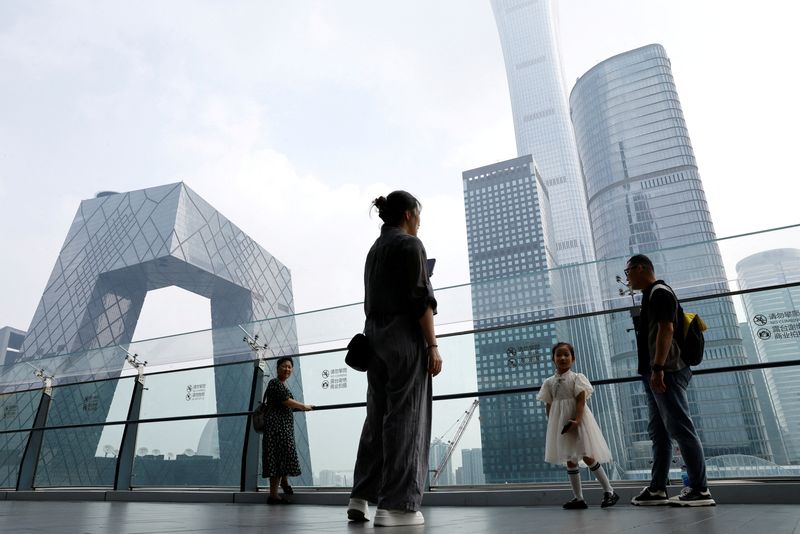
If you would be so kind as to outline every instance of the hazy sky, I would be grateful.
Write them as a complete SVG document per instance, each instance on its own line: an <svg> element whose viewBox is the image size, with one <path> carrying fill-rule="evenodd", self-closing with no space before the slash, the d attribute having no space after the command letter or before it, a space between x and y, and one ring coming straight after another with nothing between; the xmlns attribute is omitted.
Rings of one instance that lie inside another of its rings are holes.
<svg viewBox="0 0 800 534"><path fill-rule="evenodd" d="M0 324L27 328L80 200L103 190L127 191L182 180L292 269L297 311L361 300L362 258L377 233L378 219L368 213L370 199L399 187L414 192L424 204L420 236L437 263L436 286L468 282L461 171L516 156L503 60L488 0L319 1L187 2L0 2L0 190L2 237ZM795 148L800 117L794 69L798 47L795 3L775 0L761 2L690 0L563 0L560 4L562 54L570 90L575 78L606 57L652 42L662 43L668 52L717 231L720 236L797 222ZM208 306L198 297L179 298L179 290L164 290L147 298L137 339L209 325Z"/></svg>

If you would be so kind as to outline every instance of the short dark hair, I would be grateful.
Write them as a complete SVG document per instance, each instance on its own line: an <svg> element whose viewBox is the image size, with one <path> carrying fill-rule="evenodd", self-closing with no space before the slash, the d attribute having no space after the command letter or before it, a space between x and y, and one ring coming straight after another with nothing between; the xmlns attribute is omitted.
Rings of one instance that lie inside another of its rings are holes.
<svg viewBox="0 0 800 534"><path fill-rule="evenodd" d="M372 204L377 208L379 217L387 224L391 226L399 226L403 220L404 215L408 211L416 209L421 209L421 204L414 196L407 192L402 190L392 191L387 197L381 196L375 199Z"/></svg>
<svg viewBox="0 0 800 534"><path fill-rule="evenodd" d="M641 254L637 254L629 258L627 262L628 265L642 265L650 271L655 272L654 266L650 258L645 255Z"/></svg>
<svg viewBox="0 0 800 534"><path fill-rule="evenodd" d="M292 366L293 368L293 362L292 358L288 356L284 356L284 357L279 358L276 363L276 368L280 367L281 364L288 361Z"/></svg>
<svg viewBox="0 0 800 534"><path fill-rule="evenodd" d="M551 348L551 359L554 360L556 351L559 347L566 346L568 349L574 361L575 355L574 347L570 343L566 342L558 342Z"/></svg>

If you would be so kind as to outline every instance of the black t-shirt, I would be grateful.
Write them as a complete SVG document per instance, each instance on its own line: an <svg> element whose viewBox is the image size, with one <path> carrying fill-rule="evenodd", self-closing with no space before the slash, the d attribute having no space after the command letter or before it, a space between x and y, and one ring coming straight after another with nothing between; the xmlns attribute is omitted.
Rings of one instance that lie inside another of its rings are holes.
<svg viewBox="0 0 800 534"><path fill-rule="evenodd" d="M638 361L638 374L645 375L649 373L651 359L649 337L649 333L653 325L661 321L671 320L676 323L678 303L673 293L667 289L661 288L653 291L653 287L658 284L667 285L663 280L657 280L643 290L641 309L641 314L638 322L637 337Z"/></svg>

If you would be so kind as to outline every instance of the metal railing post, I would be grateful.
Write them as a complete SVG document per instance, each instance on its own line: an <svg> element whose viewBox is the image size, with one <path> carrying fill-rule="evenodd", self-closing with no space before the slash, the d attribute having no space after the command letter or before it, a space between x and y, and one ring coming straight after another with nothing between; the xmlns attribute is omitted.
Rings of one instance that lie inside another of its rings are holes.
<svg viewBox="0 0 800 534"><path fill-rule="evenodd" d="M127 491L131 490L132 471L133 467L138 429L138 423L129 422L139 420L144 387L144 367L147 362L140 362L135 354L131 354L126 351L126 359L138 372L134 385L133 391L124 429L116 464L114 482L114 491Z"/></svg>
<svg viewBox="0 0 800 534"><path fill-rule="evenodd" d="M249 410L251 413L247 418L243 447L241 479L240 480L240 491L258 491L258 474L260 439L260 435L254 431L252 424L252 413L261 399L263 394L263 388L264 372L266 368L266 360L259 358L255 363L251 388Z"/></svg>
<svg viewBox="0 0 800 534"><path fill-rule="evenodd" d="M33 490L34 479L43 441L44 428L46 423L52 398L52 376L46 376L43 369L36 371L36 376L43 379L44 385L39 404L34 421L32 426L19 468L16 491Z"/></svg>

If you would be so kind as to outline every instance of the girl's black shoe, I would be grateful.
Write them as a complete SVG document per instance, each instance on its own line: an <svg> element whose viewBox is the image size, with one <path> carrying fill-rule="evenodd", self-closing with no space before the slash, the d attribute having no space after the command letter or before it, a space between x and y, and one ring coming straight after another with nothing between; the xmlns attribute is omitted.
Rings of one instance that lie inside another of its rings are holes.
<svg viewBox="0 0 800 534"><path fill-rule="evenodd" d="M576 499L578 498L574 498L569 501L562 506L563 509L587 509L588 507L584 500Z"/></svg>
<svg viewBox="0 0 800 534"><path fill-rule="evenodd" d="M619 495L615 492L604 492L604 496L601 504L601 508L605 508L610 507L616 504L619 499Z"/></svg>
<svg viewBox="0 0 800 534"><path fill-rule="evenodd" d="M292 486L290 484L286 483L285 485L281 483L281 487L284 494L289 495L293 495L294 493Z"/></svg>

